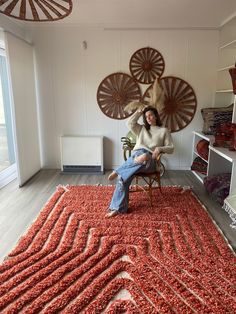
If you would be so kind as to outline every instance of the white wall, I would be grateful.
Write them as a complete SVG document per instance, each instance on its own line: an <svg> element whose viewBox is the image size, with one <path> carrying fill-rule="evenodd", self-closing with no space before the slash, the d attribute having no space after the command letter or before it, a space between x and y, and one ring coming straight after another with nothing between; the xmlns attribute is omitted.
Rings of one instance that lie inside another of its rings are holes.
<svg viewBox="0 0 236 314"><path fill-rule="evenodd" d="M12 33L17 36L25 40L28 40L27 33L28 33L25 29L22 22L17 21L16 19L10 18L4 15L5 14L0 14L0 28L5 31ZM3 39L2 37L1 35L1 39Z"/></svg>
<svg viewBox="0 0 236 314"><path fill-rule="evenodd" d="M198 102L197 112L192 122L183 130L173 134L176 149L174 154L168 158L168 169L186 169L190 167L192 142L192 130L202 129L202 121L200 110L203 107L211 106L214 100L214 94L216 82L216 73L218 53L218 30L129 30L105 30L97 28L85 28L52 26L35 28L32 34L35 50L35 57L37 68L38 99L40 111L41 148L43 167L50 168L60 168L59 136L65 134L92 135L105 135L105 169L112 168L120 164L123 159L120 140L128 131L125 125L126 120L118 120L110 119L101 112L96 100L97 89L100 83L107 75L120 71L129 73L129 61L132 54L137 50L146 46L154 48L161 52L165 60L166 67L163 76L174 75L184 79L194 88ZM88 47L84 50L81 43L86 40ZM146 89L149 85L142 85L142 90Z"/></svg>

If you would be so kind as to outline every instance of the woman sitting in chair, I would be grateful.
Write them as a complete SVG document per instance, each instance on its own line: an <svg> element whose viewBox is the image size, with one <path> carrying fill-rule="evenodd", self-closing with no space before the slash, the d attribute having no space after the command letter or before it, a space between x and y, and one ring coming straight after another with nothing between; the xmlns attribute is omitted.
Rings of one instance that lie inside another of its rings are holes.
<svg viewBox="0 0 236 314"><path fill-rule="evenodd" d="M133 150L132 156L127 159L123 164L112 172L108 177L109 181L118 177L117 184L106 217L112 217L122 213L126 213L128 209L129 195L129 187L132 181L134 175L140 172L145 173L155 172L156 168L156 158L161 153L173 153L174 148L171 135L167 128L163 127L158 113L154 107L149 106L142 109L143 110L138 109L129 119L127 125L132 132L137 136L136 144ZM141 125L137 122L141 115L143 116L144 125Z"/></svg>

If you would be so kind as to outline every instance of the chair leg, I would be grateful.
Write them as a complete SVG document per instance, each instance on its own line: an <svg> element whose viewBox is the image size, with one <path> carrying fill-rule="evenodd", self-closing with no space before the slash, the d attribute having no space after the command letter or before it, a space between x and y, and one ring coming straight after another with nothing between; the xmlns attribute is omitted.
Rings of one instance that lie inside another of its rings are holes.
<svg viewBox="0 0 236 314"><path fill-rule="evenodd" d="M159 188L161 194L162 192L161 185L161 181L160 174L156 173L155 176L147 176L145 179L145 176L142 176L143 180L145 181L148 186L148 187L140 185L139 184L139 177L137 176L135 176L135 187L133 191L131 192L136 192L142 190L149 194L148 195L150 200L151 207L153 207L153 195L152 190L158 188ZM154 186L156 182L158 184L157 188L155 185L153 188L153 184Z"/></svg>
<svg viewBox="0 0 236 314"><path fill-rule="evenodd" d="M152 198L152 185L151 178L149 178L149 195L150 199L151 207L153 207Z"/></svg>
<svg viewBox="0 0 236 314"><path fill-rule="evenodd" d="M135 178L135 189L138 190L138 180L139 180L137 176Z"/></svg>
<svg viewBox="0 0 236 314"><path fill-rule="evenodd" d="M160 174L157 175L157 180L160 191L162 194L161 183Z"/></svg>

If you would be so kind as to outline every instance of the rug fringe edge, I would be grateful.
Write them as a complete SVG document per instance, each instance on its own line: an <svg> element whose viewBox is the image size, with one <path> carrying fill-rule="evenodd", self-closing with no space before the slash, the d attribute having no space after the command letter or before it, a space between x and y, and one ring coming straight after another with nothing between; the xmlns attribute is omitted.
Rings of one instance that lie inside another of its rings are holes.
<svg viewBox="0 0 236 314"><path fill-rule="evenodd" d="M230 225L231 228L236 229L236 213L234 211L228 204L224 203L224 205L222 207L228 214L232 221L232 223Z"/></svg>
<svg viewBox="0 0 236 314"><path fill-rule="evenodd" d="M236 256L236 252L234 250L233 246L232 246L222 230L213 218L206 206L199 198L196 193L192 190L192 194L200 204L208 215L214 224L217 229L220 233L224 239L227 245L233 254L235 256Z"/></svg>

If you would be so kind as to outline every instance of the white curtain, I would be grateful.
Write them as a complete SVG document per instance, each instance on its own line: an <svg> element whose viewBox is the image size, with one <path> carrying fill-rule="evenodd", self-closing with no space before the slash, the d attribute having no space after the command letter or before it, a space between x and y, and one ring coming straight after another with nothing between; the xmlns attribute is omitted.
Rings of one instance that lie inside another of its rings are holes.
<svg viewBox="0 0 236 314"><path fill-rule="evenodd" d="M39 140L36 98L33 53L33 46L9 33L7 31L5 34L6 47L6 51L9 67L9 75L11 90L11 96L13 111L13 118L16 152L16 158L18 174L19 186L21 186L32 177L35 173L39 171L41 167L40 157Z"/></svg>

